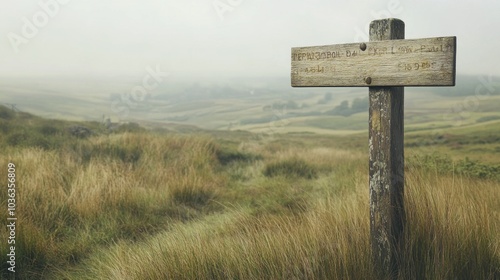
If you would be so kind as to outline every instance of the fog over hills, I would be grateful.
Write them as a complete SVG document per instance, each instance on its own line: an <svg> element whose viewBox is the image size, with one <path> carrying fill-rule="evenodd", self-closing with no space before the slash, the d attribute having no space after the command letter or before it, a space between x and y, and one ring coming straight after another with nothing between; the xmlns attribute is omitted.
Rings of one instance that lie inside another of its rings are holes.
<svg viewBox="0 0 500 280"><path fill-rule="evenodd" d="M281 128L303 130L308 126L325 128L327 132L340 128L358 130L367 125L362 110L351 108L357 97L354 108L361 105L367 94L366 88L290 88L291 47L327 45L368 41L369 22L383 18L399 18L405 22L405 39L457 36L457 86L440 88L406 88L407 117L417 108L419 114L446 112L450 107L460 108L466 99L468 111L478 112L482 101L495 105L500 71L497 58L500 41L490 33L500 22L497 12L500 7L496 1L485 0L478 4L448 0L416 2L398 0L356 1L224 1L168 1L124 2L120 5L94 0L84 2L53 0L37 2L11 2L0 11L0 34L5 35L0 45L0 52L6 54L0 58L0 103L16 104L19 109L49 118L101 121L107 118L114 122L129 122L182 123L209 129L241 129L255 131L263 129L271 123L279 121ZM477 92L481 98L464 99Z"/></svg>
<svg viewBox="0 0 500 280"><path fill-rule="evenodd" d="M341 128L355 131L366 126L367 107L355 109L351 108L357 104L367 104L368 88L291 88L289 77L278 77L210 79L205 78L191 79L169 76L153 90L137 91L137 87L141 87L141 79L130 77L116 77L91 79L77 78L39 78L0 79L0 88L2 103L15 104L21 110L50 118L99 121L108 117L112 122L173 123L193 125L207 129L229 129L258 130L267 125L280 121L280 126L308 126L338 129L337 125L318 124L318 118L331 123L347 122L340 119L350 117L346 125ZM405 99L406 115L410 116L413 111L421 113L430 112L443 114L449 111L472 109L479 111L479 103L496 104L497 97L500 93L500 77L489 76L457 75L456 87L405 87Z"/></svg>

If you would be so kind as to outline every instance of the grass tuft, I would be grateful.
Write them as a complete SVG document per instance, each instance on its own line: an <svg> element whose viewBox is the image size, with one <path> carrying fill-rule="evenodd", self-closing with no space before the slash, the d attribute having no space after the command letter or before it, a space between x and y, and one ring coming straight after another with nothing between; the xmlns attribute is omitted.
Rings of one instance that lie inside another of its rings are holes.
<svg viewBox="0 0 500 280"><path fill-rule="evenodd" d="M227 165L236 162L251 162L257 160L261 160L262 156L249 153L246 153L225 148L222 149L220 148L216 150L216 155L219 162L223 165Z"/></svg>
<svg viewBox="0 0 500 280"><path fill-rule="evenodd" d="M285 176L286 177L299 177L309 179L317 178L318 172L316 168L311 164L302 159L296 158L291 158L276 162L272 162L266 165L263 174L267 177Z"/></svg>

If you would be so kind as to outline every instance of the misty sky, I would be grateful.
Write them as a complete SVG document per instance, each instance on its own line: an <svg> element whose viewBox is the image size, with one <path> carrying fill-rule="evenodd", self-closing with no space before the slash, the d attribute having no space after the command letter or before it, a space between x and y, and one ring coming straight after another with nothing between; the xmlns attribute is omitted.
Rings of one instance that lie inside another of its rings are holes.
<svg viewBox="0 0 500 280"><path fill-rule="evenodd" d="M39 1L4 1L0 14L0 35L0 75L11 76L84 75L102 77L125 75L143 75L147 66L160 65L162 70L181 77L204 76L288 76L290 72L290 47L358 42L367 40L368 25L371 20L390 17L402 19L406 25L406 38L418 38L448 36L457 36L457 73L462 74L477 74L500 75L499 57L500 43L498 32L500 25L500 1L455 1L447 0L429 1L379 0L369 1L313 0L304 1L292 0L150 0L140 1L122 0L118 1L104 0L43 0ZM44 9L39 3L48 3Z"/></svg>

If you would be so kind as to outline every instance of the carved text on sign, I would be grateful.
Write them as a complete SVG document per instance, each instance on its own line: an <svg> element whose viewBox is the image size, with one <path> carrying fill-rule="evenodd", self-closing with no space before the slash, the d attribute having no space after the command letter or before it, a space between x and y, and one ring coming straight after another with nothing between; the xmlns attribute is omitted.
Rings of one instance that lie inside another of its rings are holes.
<svg viewBox="0 0 500 280"><path fill-rule="evenodd" d="M454 85L455 81L456 37L440 37L434 38L403 40L373 41L362 43L331 45L311 47L292 48L291 58L292 62L292 86L407 86ZM365 82L370 77L370 84Z"/></svg>

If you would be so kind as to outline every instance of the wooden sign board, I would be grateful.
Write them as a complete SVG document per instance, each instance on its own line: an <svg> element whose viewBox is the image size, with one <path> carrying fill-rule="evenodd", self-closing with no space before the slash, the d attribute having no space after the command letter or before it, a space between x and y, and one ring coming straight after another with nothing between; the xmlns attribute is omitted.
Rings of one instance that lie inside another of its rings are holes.
<svg viewBox="0 0 500 280"><path fill-rule="evenodd" d="M374 41L360 43L292 48L292 63L291 78L293 87L352 87L375 86L455 86L456 58L456 37L438 37L421 39Z"/></svg>

